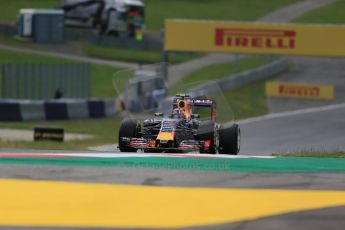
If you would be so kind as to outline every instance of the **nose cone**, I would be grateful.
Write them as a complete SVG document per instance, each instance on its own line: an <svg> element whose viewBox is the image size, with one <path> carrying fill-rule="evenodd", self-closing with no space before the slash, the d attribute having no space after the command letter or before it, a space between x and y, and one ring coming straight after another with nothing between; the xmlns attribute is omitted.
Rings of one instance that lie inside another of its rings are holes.
<svg viewBox="0 0 345 230"><path fill-rule="evenodd" d="M157 140L163 141L167 141L172 140L170 141L174 140L174 133L172 132L160 132L158 136L157 135Z"/></svg>

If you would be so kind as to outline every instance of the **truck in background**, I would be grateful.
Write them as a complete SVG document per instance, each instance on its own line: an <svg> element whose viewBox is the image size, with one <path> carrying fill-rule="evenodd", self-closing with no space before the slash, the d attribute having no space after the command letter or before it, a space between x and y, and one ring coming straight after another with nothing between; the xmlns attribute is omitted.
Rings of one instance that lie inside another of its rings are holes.
<svg viewBox="0 0 345 230"><path fill-rule="evenodd" d="M139 0L61 0L61 7L65 13L65 25L68 26L83 28L90 28L97 29L101 35L111 35L121 37L133 37L138 40L142 40L142 32L144 28L144 3Z"/></svg>

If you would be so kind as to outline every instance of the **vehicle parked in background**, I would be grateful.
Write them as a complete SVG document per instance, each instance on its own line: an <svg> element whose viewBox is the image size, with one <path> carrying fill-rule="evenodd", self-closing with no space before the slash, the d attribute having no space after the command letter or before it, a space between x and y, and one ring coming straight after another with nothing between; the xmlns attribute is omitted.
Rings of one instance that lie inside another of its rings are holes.
<svg viewBox="0 0 345 230"><path fill-rule="evenodd" d="M122 37L133 37L139 40L141 40L144 27L144 3L139 0L61 0L61 7L65 13L65 25L69 26L87 28L94 28L98 30L100 34L111 35Z"/></svg>

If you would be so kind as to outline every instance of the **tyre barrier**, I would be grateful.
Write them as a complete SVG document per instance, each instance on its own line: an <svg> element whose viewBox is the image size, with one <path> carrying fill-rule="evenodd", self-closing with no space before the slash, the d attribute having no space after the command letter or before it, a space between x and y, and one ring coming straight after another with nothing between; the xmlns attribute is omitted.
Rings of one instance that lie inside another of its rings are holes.
<svg viewBox="0 0 345 230"><path fill-rule="evenodd" d="M64 120L81 119L96 118L109 117L115 114L116 110L116 99L68 99L46 100L24 100L4 99L0 101L0 121L19 121L42 120Z"/></svg>

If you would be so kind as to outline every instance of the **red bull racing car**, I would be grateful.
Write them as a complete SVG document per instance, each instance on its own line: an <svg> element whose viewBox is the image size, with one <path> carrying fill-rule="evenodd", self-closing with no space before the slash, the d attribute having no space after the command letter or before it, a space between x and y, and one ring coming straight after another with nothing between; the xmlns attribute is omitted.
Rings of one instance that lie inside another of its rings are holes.
<svg viewBox="0 0 345 230"><path fill-rule="evenodd" d="M216 122L216 105L215 101L208 99L191 98L187 95L177 95L173 98L172 107L172 113L165 116L161 113L156 113L154 118L147 119L142 122L134 119L127 119L123 120L119 130L119 143L118 147L121 152L135 152L140 149L146 152L185 152L198 151L202 153L217 154L215 153L226 154L238 154L240 147L240 129L237 124L233 124L229 127L224 127ZM206 120L200 120L200 114L193 114L193 110L199 107L209 108L210 114L210 119Z"/></svg>

